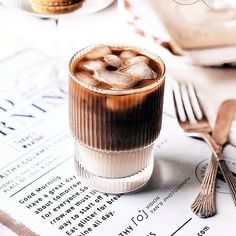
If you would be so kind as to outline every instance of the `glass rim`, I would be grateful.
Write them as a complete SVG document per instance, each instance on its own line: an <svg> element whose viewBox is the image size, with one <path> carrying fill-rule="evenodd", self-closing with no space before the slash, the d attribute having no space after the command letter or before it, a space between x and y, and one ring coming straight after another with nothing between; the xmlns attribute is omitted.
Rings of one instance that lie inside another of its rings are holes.
<svg viewBox="0 0 236 236"><path fill-rule="evenodd" d="M159 79L153 83L147 86L139 88L133 88L125 90L115 90L99 88L87 84L79 80L71 70L73 63L85 54L97 47L103 45L101 44L95 44L97 45L88 46L81 49L75 53L72 57L69 62L69 73L70 79L72 79L77 83L83 87L93 92L102 94L107 95L127 95L139 93L144 92L156 87L160 86L164 81L165 80L166 68L165 64L161 57L144 49L133 46L125 45L120 45L104 44L104 45L118 49L133 50L137 51L155 61L161 68L161 75Z"/></svg>

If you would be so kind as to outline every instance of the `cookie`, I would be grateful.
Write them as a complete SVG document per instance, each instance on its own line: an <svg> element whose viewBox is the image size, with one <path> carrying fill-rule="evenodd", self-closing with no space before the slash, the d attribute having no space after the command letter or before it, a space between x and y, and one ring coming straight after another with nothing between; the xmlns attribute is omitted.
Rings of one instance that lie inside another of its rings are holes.
<svg viewBox="0 0 236 236"><path fill-rule="evenodd" d="M53 14L68 13L74 11L78 9L82 6L83 0L67 0L69 1L63 0L31 0L31 5L33 10L38 13L47 14Z"/></svg>
<svg viewBox="0 0 236 236"><path fill-rule="evenodd" d="M31 2L41 5L50 6L60 6L71 5L82 1L80 0L31 0Z"/></svg>

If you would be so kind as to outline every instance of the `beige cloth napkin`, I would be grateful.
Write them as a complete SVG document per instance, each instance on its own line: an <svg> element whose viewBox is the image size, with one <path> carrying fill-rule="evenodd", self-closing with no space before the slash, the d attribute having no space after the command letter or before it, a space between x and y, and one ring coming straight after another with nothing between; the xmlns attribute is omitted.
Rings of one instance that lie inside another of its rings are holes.
<svg viewBox="0 0 236 236"><path fill-rule="evenodd" d="M236 63L236 8L235 4L232 4L231 0L218 0L192 1L186 1L180 0L174 1L158 0L160 1L149 0L150 5L161 19L165 26L171 38L194 59L195 62L202 65L216 65L226 63ZM182 2L195 3L191 5L187 5L177 4Z"/></svg>
<svg viewBox="0 0 236 236"><path fill-rule="evenodd" d="M236 3L232 4L232 0L206 0L208 7L203 1L167 0L145 0L141 1L129 0L119 0L120 4L120 8L127 20L137 28L140 34L142 34L146 37L153 38L158 44L162 41L169 41L177 49L176 44L182 49L182 53L190 55L196 63L203 65L219 65L225 63L236 63ZM176 3L178 2L195 2L195 4L189 5L183 5Z"/></svg>
<svg viewBox="0 0 236 236"><path fill-rule="evenodd" d="M171 36L183 49L208 48L215 47L236 45L236 9L226 0L205 0L205 4L203 1L191 1L175 0L177 1L169 0L171 1L161 0L157 1L153 0L149 0L149 2L162 20ZM195 3L191 5L183 5L182 2Z"/></svg>

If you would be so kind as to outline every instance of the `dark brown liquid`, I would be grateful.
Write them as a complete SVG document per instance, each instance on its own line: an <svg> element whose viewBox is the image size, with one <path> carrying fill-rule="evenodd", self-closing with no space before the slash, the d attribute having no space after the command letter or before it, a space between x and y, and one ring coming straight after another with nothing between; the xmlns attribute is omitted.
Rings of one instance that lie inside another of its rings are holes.
<svg viewBox="0 0 236 236"><path fill-rule="evenodd" d="M79 84L76 80L71 78L69 84L69 102L70 126L73 135L80 143L95 149L114 151L122 150L126 150L143 147L148 145L155 141L159 134L161 128L164 84L164 80L156 86L145 91L123 95L112 95L93 91ZM132 90L147 86L155 82L160 79L160 75L161 69L158 63L151 60L152 69L155 69L159 76L154 80L138 82ZM81 60L77 60L72 66L72 73L75 75L78 70L78 66ZM106 89L111 90L108 86ZM101 85L106 87L104 84Z"/></svg>

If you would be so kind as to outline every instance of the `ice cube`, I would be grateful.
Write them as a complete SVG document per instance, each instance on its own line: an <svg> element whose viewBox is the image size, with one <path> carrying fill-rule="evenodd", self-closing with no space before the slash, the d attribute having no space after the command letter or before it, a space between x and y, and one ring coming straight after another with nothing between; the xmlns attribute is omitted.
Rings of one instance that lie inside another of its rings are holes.
<svg viewBox="0 0 236 236"><path fill-rule="evenodd" d="M96 59L104 57L106 55L111 54L111 51L109 47L104 45L101 45L93 49L89 52L86 55L87 58L90 59Z"/></svg>
<svg viewBox="0 0 236 236"><path fill-rule="evenodd" d="M123 51L120 55L121 60L122 59L126 59L134 57L137 55L134 51L129 50L125 50L127 51Z"/></svg>
<svg viewBox="0 0 236 236"><path fill-rule="evenodd" d="M89 70L96 71L101 70L105 70L106 66L106 63L102 61L98 60L89 60L91 61L87 61L83 63L82 62L82 67L83 67Z"/></svg>
<svg viewBox="0 0 236 236"><path fill-rule="evenodd" d="M104 56L104 60L110 65L115 67L119 67L122 61L118 56L111 54Z"/></svg>
<svg viewBox="0 0 236 236"><path fill-rule="evenodd" d="M76 76L78 79L79 80L84 83L91 86L98 86L100 82L100 81L97 80L90 75L83 72L78 72L77 71Z"/></svg>
<svg viewBox="0 0 236 236"><path fill-rule="evenodd" d="M119 73L115 71L96 71L94 77L95 75L96 79L104 82L112 86L113 89L127 89L132 87L138 82L130 76L125 74Z"/></svg>
<svg viewBox="0 0 236 236"><path fill-rule="evenodd" d="M125 62L125 64L135 64L141 62L143 62L147 64L147 66L149 62L149 58L145 56L135 56L137 57L128 58Z"/></svg>
<svg viewBox="0 0 236 236"><path fill-rule="evenodd" d="M121 72L124 72L133 77L134 77L135 80L139 81L147 79L155 79L157 75L147 64L143 62L139 62L139 63L129 65L126 67L121 69Z"/></svg>

